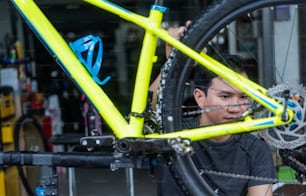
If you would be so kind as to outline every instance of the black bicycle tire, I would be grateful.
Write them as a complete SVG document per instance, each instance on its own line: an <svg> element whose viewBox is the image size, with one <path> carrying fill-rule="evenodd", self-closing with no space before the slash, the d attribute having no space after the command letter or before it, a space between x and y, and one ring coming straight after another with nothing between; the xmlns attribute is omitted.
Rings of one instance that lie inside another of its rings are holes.
<svg viewBox="0 0 306 196"><path fill-rule="evenodd" d="M198 51L199 51L203 48L205 43L209 40L225 25L234 18L253 9L284 4L288 4L305 3L305 1L299 0L227 0L218 0L208 7L199 18L195 20L182 39L185 44ZM183 101L184 84L192 68L192 64L188 60L185 55L174 49L164 67L162 73L162 80L159 91L161 94L159 97L159 101L162 118L162 130L165 132L170 132L182 129L182 110L180 106ZM187 155L183 156L175 153L170 159L171 163L169 168L174 178L186 195L213 195L215 194L201 177L197 169L193 164L191 157Z"/></svg>
<svg viewBox="0 0 306 196"><path fill-rule="evenodd" d="M26 149L21 149L20 142L20 136L22 128L25 124L26 123L31 123L32 126L36 128L31 131L36 131L36 136L40 137L35 140L38 141L42 143L43 150L41 148L39 152L43 152L46 151L46 143L43 136L42 132L43 130L41 126L34 117L33 117L29 115L23 115L25 116L21 116L16 122L16 124L14 127L14 146L16 151L26 151ZM34 187L31 187L31 186L25 173L23 167L28 167L26 166L19 166L18 164L17 168L20 180L26 192L29 196L36 195ZM39 182L39 179L36 180ZM31 166L29 167L33 167L35 166Z"/></svg>

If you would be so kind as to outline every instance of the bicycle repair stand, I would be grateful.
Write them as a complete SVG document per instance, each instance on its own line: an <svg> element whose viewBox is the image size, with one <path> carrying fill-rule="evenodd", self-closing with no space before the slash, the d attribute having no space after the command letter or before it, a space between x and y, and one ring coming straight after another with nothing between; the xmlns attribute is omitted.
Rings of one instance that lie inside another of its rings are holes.
<svg viewBox="0 0 306 196"><path fill-rule="evenodd" d="M58 196L57 175L53 172L55 172L54 168L59 167L70 167L93 168L110 168L114 170L121 168L130 168L145 169L149 169L150 167L149 161L147 159L139 160L141 159L136 160L124 157L116 157L111 153L107 154L103 153L84 153L76 152L48 153L26 152L7 151L9 152L0 152L0 166L8 165L35 166L42 166L42 176L40 180L40 186L37 190L40 195L37 196Z"/></svg>
<svg viewBox="0 0 306 196"><path fill-rule="evenodd" d="M54 136L48 141L53 145L64 145L67 150L66 152L75 152L79 151L77 150L80 146L80 140L83 136L83 134L75 133L66 133L60 136ZM133 196L135 195L134 188L134 173L133 168L125 168L126 188L127 194L125 195L129 196ZM76 194L75 172L75 168L73 167L68 167L68 196L75 196ZM105 148L111 148L112 150L113 140L114 140L113 136L107 136L107 135L103 137L109 138L110 142L103 145L107 147Z"/></svg>

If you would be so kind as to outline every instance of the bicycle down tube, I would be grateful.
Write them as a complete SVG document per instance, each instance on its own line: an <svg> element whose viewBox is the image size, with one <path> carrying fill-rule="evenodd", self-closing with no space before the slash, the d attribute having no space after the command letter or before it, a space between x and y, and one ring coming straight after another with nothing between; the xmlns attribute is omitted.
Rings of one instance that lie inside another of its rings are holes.
<svg viewBox="0 0 306 196"><path fill-rule="evenodd" d="M288 120L284 122L280 120L285 108L272 99L264 95L266 90L258 85L243 77L239 76L234 72L204 54L199 53L193 50L169 35L168 32L160 27L163 14L163 7L153 6L148 17L141 16L120 7L108 1L92 0L85 0L85 1L112 13L145 29L146 33L144 38L142 50L139 61L132 103L130 120L127 122L110 99L93 79L72 51L66 42L56 30L33 1L11 0L30 26L54 57L55 59L82 90L93 104L106 122L110 126L114 133L119 139L128 137L133 138L147 137L148 138L166 138L181 137L188 138L192 140L200 140L227 134L241 133L280 125L290 122L292 119L292 112L288 110ZM176 132L163 134L153 134L143 135L142 131L144 120L141 116L146 107L149 82L153 64L156 59L155 54L156 45L158 37L178 49L232 84L250 97L258 102L275 114L273 117L258 119L247 118L245 121L205 128L200 128L189 130L184 130Z"/></svg>

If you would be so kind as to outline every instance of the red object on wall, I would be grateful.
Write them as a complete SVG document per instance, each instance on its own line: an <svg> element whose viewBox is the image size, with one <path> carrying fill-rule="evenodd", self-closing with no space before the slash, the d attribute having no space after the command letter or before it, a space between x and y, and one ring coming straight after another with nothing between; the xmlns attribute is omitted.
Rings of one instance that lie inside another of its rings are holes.
<svg viewBox="0 0 306 196"><path fill-rule="evenodd" d="M48 140L49 142L49 140L52 136L51 121L51 117L44 117L42 122L43 134L47 142ZM52 152L53 148L52 150L52 145L50 144L48 144L48 150Z"/></svg>

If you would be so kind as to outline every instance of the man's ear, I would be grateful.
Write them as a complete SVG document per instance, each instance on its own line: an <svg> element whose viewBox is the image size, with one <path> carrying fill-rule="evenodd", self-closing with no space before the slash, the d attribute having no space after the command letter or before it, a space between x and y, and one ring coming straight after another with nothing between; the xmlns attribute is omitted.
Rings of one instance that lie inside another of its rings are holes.
<svg viewBox="0 0 306 196"><path fill-rule="evenodd" d="M199 89L200 88L195 88L193 92L194 98L197 103L198 106L202 109L204 109L206 97L206 95L203 90Z"/></svg>

